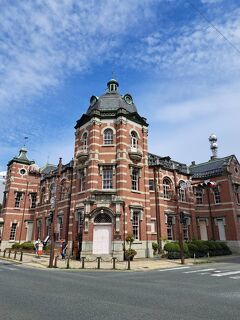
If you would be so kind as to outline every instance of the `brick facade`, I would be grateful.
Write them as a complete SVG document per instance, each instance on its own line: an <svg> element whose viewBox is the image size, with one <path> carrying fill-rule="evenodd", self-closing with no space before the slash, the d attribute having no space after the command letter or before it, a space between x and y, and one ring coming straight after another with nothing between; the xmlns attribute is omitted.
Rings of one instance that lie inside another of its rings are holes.
<svg viewBox="0 0 240 320"><path fill-rule="evenodd" d="M139 115L130 95L121 96L118 92L118 84L114 79L108 82L108 91L100 97L91 97L89 110L77 122L75 129L75 143L73 160L64 166L60 161L58 166L48 164L40 170L32 161L28 160L26 148L21 149L18 157L13 158L8 165L6 188L0 223L2 241L1 248L10 247L12 243L28 241L39 238L43 240L49 234L53 224L56 244L62 239L66 240L74 256L78 257L80 253L85 256L100 255L112 255L122 258L126 235L130 233L136 237L132 247L137 251L137 257L152 257L152 242L158 242L162 247L166 240L178 240L180 230L186 240L191 238L222 240L227 241L235 251L240 251L240 166L234 155L224 158L215 158L203 164L188 166L172 160L168 157L159 157L148 152L148 125L145 118ZM197 185L208 179L217 183L214 188L207 186L202 188ZM184 212L186 219L184 224L179 223L180 212ZM191 185L183 188L184 181L191 181Z"/></svg>

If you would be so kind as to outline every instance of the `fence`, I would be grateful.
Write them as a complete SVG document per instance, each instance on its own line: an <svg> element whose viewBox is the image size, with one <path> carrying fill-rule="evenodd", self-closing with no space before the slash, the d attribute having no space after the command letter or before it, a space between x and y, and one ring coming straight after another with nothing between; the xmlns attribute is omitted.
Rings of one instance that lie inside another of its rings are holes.
<svg viewBox="0 0 240 320"><path fill-rule="evenodd" d="M2 252L0 248L0 256L4 257L2 258L14 259L12 260L22 261L23 259L23 251L21 250L19 251L11 249L4 249Z"/></svg>
<svg viewBox="0 0 240 320"><path fill-rule="evenodd" d="M96 269L100 270L101 269L106 270L110 268L106 268L106 264L109 266L111 263L111 269L113 270L117 270L120 265L117 265L117 263L121 263L121 265L121 267L124 262L119 260L115 257L110 258L112 259L106 260L101 257L97 257L94 259L89 259L85 257L81 257L79 261L80 267L80 269ZM70 256L67 256L64 261L65 261L66 267L68 269L70 268L70 264L74 261L74 262L76 268L76 260L72 260ZM131 260L129 259L125 261L126 265L126 268L121 268L119 269L125 270L123 269L131 270ZM54 267L57 268L58 266L59 256L56 256L54 262Z"/></svg>

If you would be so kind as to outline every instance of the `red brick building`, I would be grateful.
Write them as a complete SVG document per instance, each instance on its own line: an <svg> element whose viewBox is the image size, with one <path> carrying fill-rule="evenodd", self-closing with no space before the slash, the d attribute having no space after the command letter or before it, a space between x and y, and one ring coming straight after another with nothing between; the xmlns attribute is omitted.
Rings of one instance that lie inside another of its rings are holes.
<svg viewBox="0 0 240 320"><path fill-rule="evenodd" d="M28 160L26 148L22 148L18 157L13 158L8 165L7 180L3 208L0 218L0 229L2 240L2 248L9 247L15 242L23 242L39 238L43 240L49 233L53 225L56 243L64 238L75 256L103 255L112 255L122 258L126 235L130 233L134 235L133 247L137 252L137 257L148 257L152 255L152 242L157 242L161 245L167 240L177 240L181 232L185 240L194 238L224 240L236 251L240 251L240 166L235 156L220 158L213 157L206 163L188 166L172 160L168 157L159 157L148 152L148 125L145 118L140 116L130 94L120 95L118 91L118 82L113 79L108 82L108 91L99 97L91 96L89 109L77 122L75 129L75 144L73 160L64 166L60 160L57 166L48 164L40 170L32 161ZM206 180L216 182L212 187ZM180 225L180 215L185 218Z"/></svg>

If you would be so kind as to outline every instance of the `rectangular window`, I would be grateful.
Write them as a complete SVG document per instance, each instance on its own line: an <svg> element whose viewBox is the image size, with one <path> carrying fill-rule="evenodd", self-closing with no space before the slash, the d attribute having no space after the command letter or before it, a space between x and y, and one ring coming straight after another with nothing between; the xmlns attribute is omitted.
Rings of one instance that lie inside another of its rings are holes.
<svg viewBox="0 0 240 320"><path fill-rule="evenodd" d="M15 240L16 235L17 223L12 223L12 226L11 227L9 240Z"/></svg>
<svg viewBox="0 0 240 320"><path fill-rule="evenodd" d="M81 192L86 190L86 178L84 170L80 170L79 173L79 191Z"/></svg>
<svg viewBox="0 0 240 320"><path fill-rule="evenodd" d="M203 192L202 188L196 188L195 190L196 204L203 204Z"/></svg>
<svg viewBox="0 0 240 320"><path fill-rule="evenodd" d="M102 185L103 189L112 189L113 187L113 168L109 166L107 166L102 168Z"/></svg>
<svg viewBox="0 0 240 320"><path fill-rule="evenodd" d="M139 212L134 212L133 215L132 221L133 235L135 240L139 240L140 238L139 222L140 222L139 216Z"/></svg>
<svg viewBox="0 0 240 320"><path fill-rule="evenodd" d="M31 204L30 208L36 208L37 193L32 193L30 194L31 200Z"/></svg>
<svg viewBox="0 0 240 320"><path fill-rule="evenodd" d="M167 236L168 240L173 240L173 218L172 216L168 216L167 219Z"/></svg>
<svg viewBox="0 0 240 320"><path fill-rule="evenodd" d="M184 222L182 225L183 235L184 240L188 240L189 239L188 224L188 219L185 224Z"/></svg>
<svg viewBox="0 0 240 320"><path fill-rule="evenodd" d="M186 201L186 197L185 194L186 196L185 190L180 188L179 191L179 201L183 202Z"/></svg>
<svg viewBox="0 0 240 320"><path fill-rule="evenodd" d="M214 187L216 188L213 188L214 196L215 204L221 203L221 201L220 192L218 187Z"/></svg>
<svg viewBox="0 0 240 320"><path fill-rule="evenodd" d="M154 181L155 180L151 179L149 181L149 189L150 191L154 191L155 187L154 189Z"/></svg>
<svg viewBox="0 0 240 320"><path fill-rule="evenodd" d="M137 190L135 191L139 190L139 169L137 168L132 168L132 190Z"/></svg>
<svg viewBox="0 0 240 320"><path fill-rule="evenodd" d="M234 186L234 191L236 196L236 200L239 205L240 203L240 185L236 184Z"/></svg>
<svg viewBox="0 0 240 320"><path fill-rule="evenodd" d="M16 192L15 199L15 207L18 208L20 207L20 204L22 196L22 192Z"/></svg>

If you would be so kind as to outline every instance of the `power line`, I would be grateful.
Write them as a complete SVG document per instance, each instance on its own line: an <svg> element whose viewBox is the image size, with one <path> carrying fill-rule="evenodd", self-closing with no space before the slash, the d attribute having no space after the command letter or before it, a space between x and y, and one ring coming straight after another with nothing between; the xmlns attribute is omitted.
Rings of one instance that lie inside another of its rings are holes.
<svg viewBox="0 0 240 320"><path fill-rule="evenodd" d="M186 0L193 9L206 21L207 21L207 22L216 32L220 34L223 39L239 54L240 54L240 50L223 34L207 17L189 0Z"/></svg>

